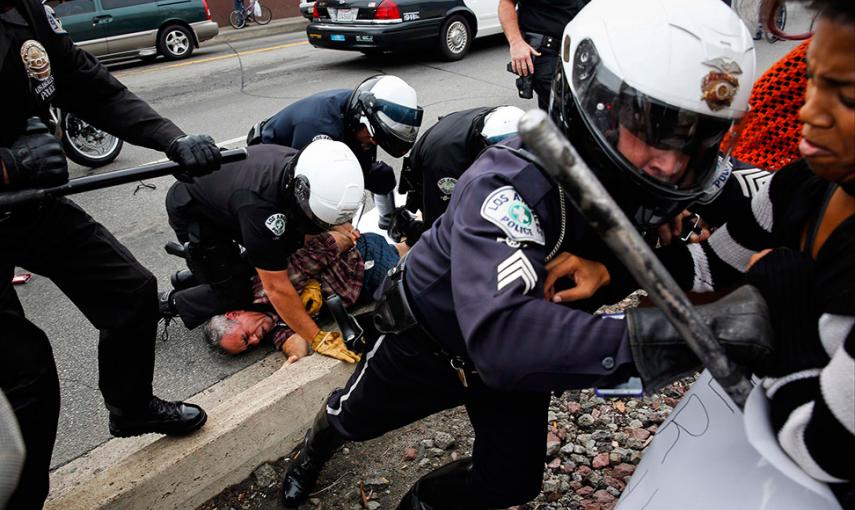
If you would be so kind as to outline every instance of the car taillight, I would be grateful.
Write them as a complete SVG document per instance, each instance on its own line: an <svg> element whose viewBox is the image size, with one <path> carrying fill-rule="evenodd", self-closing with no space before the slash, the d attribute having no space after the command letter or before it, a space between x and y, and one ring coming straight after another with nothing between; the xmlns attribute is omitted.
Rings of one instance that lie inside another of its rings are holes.
<svg viewBox="0 0 855 510"><path fill-rule="evenodd" d="M383 0L377 8L374 16L375 20L401 20L401 13L396 3L392 0Z"/></svg>
<svg viewBox="0 0 855 510"><path fill-rule="evenodd" d="M313 19L317 19L320 18L319 10L317 4L317 2L314 3L312 15Z"/></svg>
<svg viewBox="0 0 855 510"><path fill-rule="evenodd" d="M212 18L211 12L209 7L208 4L207 0L202 0L203 2L203 4L208 20L211 20Z"/></svg>

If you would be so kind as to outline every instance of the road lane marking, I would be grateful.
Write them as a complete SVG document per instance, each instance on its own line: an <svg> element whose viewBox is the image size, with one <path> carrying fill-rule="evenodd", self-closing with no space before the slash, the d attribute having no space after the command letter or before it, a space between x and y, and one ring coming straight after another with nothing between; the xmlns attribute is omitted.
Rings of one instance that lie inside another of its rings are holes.
<svg viewBox="0 0 855 510"><path fill-rule="evenodd" d="M252 55L292 47L300 46L309 44L308 41L299 41L297 42L287 43L278 45L239 52L231 52L227 54L209 57L161 66L155 66L144 69L136 70L125 72L120 71L113 74L116 76L132 76L156 71L183 67L191 65L211 62Z"/></svg>

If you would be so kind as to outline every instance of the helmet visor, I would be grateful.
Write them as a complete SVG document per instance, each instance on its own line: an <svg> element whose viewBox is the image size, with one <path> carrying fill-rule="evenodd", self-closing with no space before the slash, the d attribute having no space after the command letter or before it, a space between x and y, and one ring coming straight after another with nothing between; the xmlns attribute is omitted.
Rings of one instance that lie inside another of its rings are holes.
<svg viewBox="0 0 855 510"><path fill-rule="evenodd" d="M683 192L695 192L705 188L714 177L720 142L733 123L731 119L712 117L664 103L635 89L600 63L596 50L590 40L580 42L574 60L573 83L580 110L586 123L603 145L626 164L627 168L662 191Z"/></svg>

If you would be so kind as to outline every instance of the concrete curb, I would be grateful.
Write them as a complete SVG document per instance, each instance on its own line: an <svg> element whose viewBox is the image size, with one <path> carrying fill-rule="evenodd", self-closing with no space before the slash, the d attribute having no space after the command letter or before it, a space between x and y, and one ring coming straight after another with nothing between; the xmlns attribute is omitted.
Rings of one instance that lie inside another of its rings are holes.
<svg viewBox="0 0 855 510"><path fill-rule="evenodd" d="M256 25L248 26L241 29L235 29L229 26L221 27L218 35L201 45L206 46L238 41L278 34L291 33L305 31L309 21L301 16L274 20L269 24L264 26Z"/></svg>
<svg viewBox="0 0 855 510"><path fill-rule="evenodd" d="M132 439L115 439L55 471L51 476L52 494L45 508L50 510L137 509L154 509L163 510L195 508L227 487L243 480L259 465L286 455L296 446L329 392L344 384L354 367L316 354L289 366L282 366L282 354L275 354L237 374L219 385L206 390L190 400L204 405L221 400L217 407L206 407L210 419L200 432L185 438L170 438L151 435ZM237 393L227 386L250 383L249 387Z"/></svg>

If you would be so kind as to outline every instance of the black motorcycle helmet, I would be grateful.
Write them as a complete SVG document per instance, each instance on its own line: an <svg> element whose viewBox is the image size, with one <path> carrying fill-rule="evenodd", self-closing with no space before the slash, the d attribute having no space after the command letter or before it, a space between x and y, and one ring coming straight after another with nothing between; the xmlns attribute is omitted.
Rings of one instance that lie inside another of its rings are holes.
<svg viewBox="0 0 855 510"><path fill-rule="evenodd" d="M369 133L381 148L394 157L401 157L408 152L416 140L424 112L417 104L416 91L400 78L390 75L378 75L366 79L355 89L348 102L346 113L346 128L349 133L354 133L362 126L367 127Z"/></svg>

